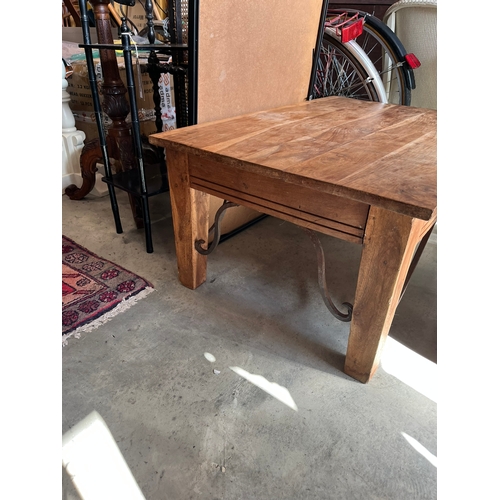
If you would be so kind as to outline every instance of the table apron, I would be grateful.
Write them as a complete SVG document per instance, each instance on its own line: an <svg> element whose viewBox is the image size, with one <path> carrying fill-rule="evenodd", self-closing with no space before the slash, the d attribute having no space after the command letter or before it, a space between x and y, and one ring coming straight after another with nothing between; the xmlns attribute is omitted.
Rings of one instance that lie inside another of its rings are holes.
<svg viewBox="0 0 500 500"><path fill-rule="evenodd" d="M215 161L189 154L189 181L190 187L276 217L310 229L354 243L362 244L367 219L370 206L364 203L287 182L281 179L269 177L246 171Z"/></svg>

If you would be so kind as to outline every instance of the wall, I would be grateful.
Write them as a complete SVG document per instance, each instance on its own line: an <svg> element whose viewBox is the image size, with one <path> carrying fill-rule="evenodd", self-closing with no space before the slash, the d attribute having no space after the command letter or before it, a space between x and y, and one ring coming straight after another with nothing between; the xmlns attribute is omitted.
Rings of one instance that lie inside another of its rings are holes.
<svg viewBox="0 0 500 500"><path fill-rule="evenodd" d="M261 110L300 102L306 98L321 9L322 0L255 0L244 2L237 0L206 0L200 3L199 49L198 118L199 123L235 116Z"/></svg>

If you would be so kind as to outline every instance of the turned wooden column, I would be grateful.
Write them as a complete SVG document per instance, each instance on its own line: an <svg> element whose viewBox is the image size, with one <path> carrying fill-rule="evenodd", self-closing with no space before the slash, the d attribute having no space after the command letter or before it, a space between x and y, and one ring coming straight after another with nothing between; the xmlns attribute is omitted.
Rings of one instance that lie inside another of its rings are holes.
<svg viewBox="0 0 500 500"><path fill-rule="evenodd" d="M112 121L112 125L108 130L106 141L109 152L109 156L118 162L114 167L119 171L137 168L137 164L134 149L131 126L126 120L131 108L126 98L127 89L120 77L115 50L109 49L99 49L103 80L101 85L102 101L102 108ZM97 139L88 143L83 149L80 162L83 180L83 186L79 189L75 186L69 186L66 190L66 194L72 199L82 199L91 191L95 183L96 163L103 158L99 142ZM113 44L113 39L109 9L109 0L90 0L94 14L97 36L99 44ZM143 227L142 215L140 204L133 196L129 194L130 203L137 228Z"/></svg>
<svg viewBox="0 0 500 500"><path fill-rule="evenodd" d="M130 107L126 98L127 90L120 77L115 50L99 49L103 80L101 85L102 101L102 108L112 121L112 125L108 131L108 140L113 139L109 145L111 149L117 147L119 160L124 170L128 170L137 166L134 158L131 125L125 121L130 111ZM110 0L89 0L93 8L98 41L99 44L113 44L113 37L111 29L111 23L108 5Z"/></svg>

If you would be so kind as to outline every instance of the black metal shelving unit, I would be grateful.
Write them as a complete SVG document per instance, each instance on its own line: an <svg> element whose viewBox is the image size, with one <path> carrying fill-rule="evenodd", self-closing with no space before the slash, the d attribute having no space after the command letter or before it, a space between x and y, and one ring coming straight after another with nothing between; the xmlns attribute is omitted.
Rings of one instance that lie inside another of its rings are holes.
<svg viewBox="0 0 500 500"><path fill-rule="evenodd" d="M158 82L161 73L169 73L173 75L177 128L197 124L197 78L198 70L197 57L198 35L198 0L169 0L169 25L170 43L157 43L152 20L152 0L146 0L144 5L148 22L148 44L131 44L131 31L124 17L120 30L121 44L93 44L90 37L89 21L86 11L86 0L79 0L84 44L79 44L85 51L94 108L105 173L103 180L107 184L117 233L123 233L120 218L115 189L122 190L141 200L141 204L146 240L146 249L149 254L153 251L148 199L153 196L168 191L167 168L163 151L150 145L145 156L141 137L135 90L136 86L133 68L132 55L137 51L149 54L147 69L153 84L153 99L155 103L156 128L158 132L162 132L162 123ZM136 164L136 168L115 173L112 172L102 115L102 107L100 102L92 53L93 49L109 49L123 52L130 108L131 126ZM157 55L171 56L172 62L161 62Z"/></svg>

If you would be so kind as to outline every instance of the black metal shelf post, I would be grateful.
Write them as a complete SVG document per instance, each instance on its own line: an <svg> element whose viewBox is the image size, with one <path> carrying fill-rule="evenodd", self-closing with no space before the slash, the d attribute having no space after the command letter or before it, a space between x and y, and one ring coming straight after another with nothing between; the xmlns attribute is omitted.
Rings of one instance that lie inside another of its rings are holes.
<svg viewBox="0 0 500 500"><path fill-rule="evenodd" d="M93 61L93 47L92 49L86 2L85 0L79 0L79 7L81 15L81 21L84 45L89 78L89 83L91 90L98 134L106 177L111 176L111 169L108 151L102 117L102 109L99 97L95 69ZM123 231L119 214L119 210L115 191L113 186L108 186L108 190L117 234L121 234Z"/></svg>

